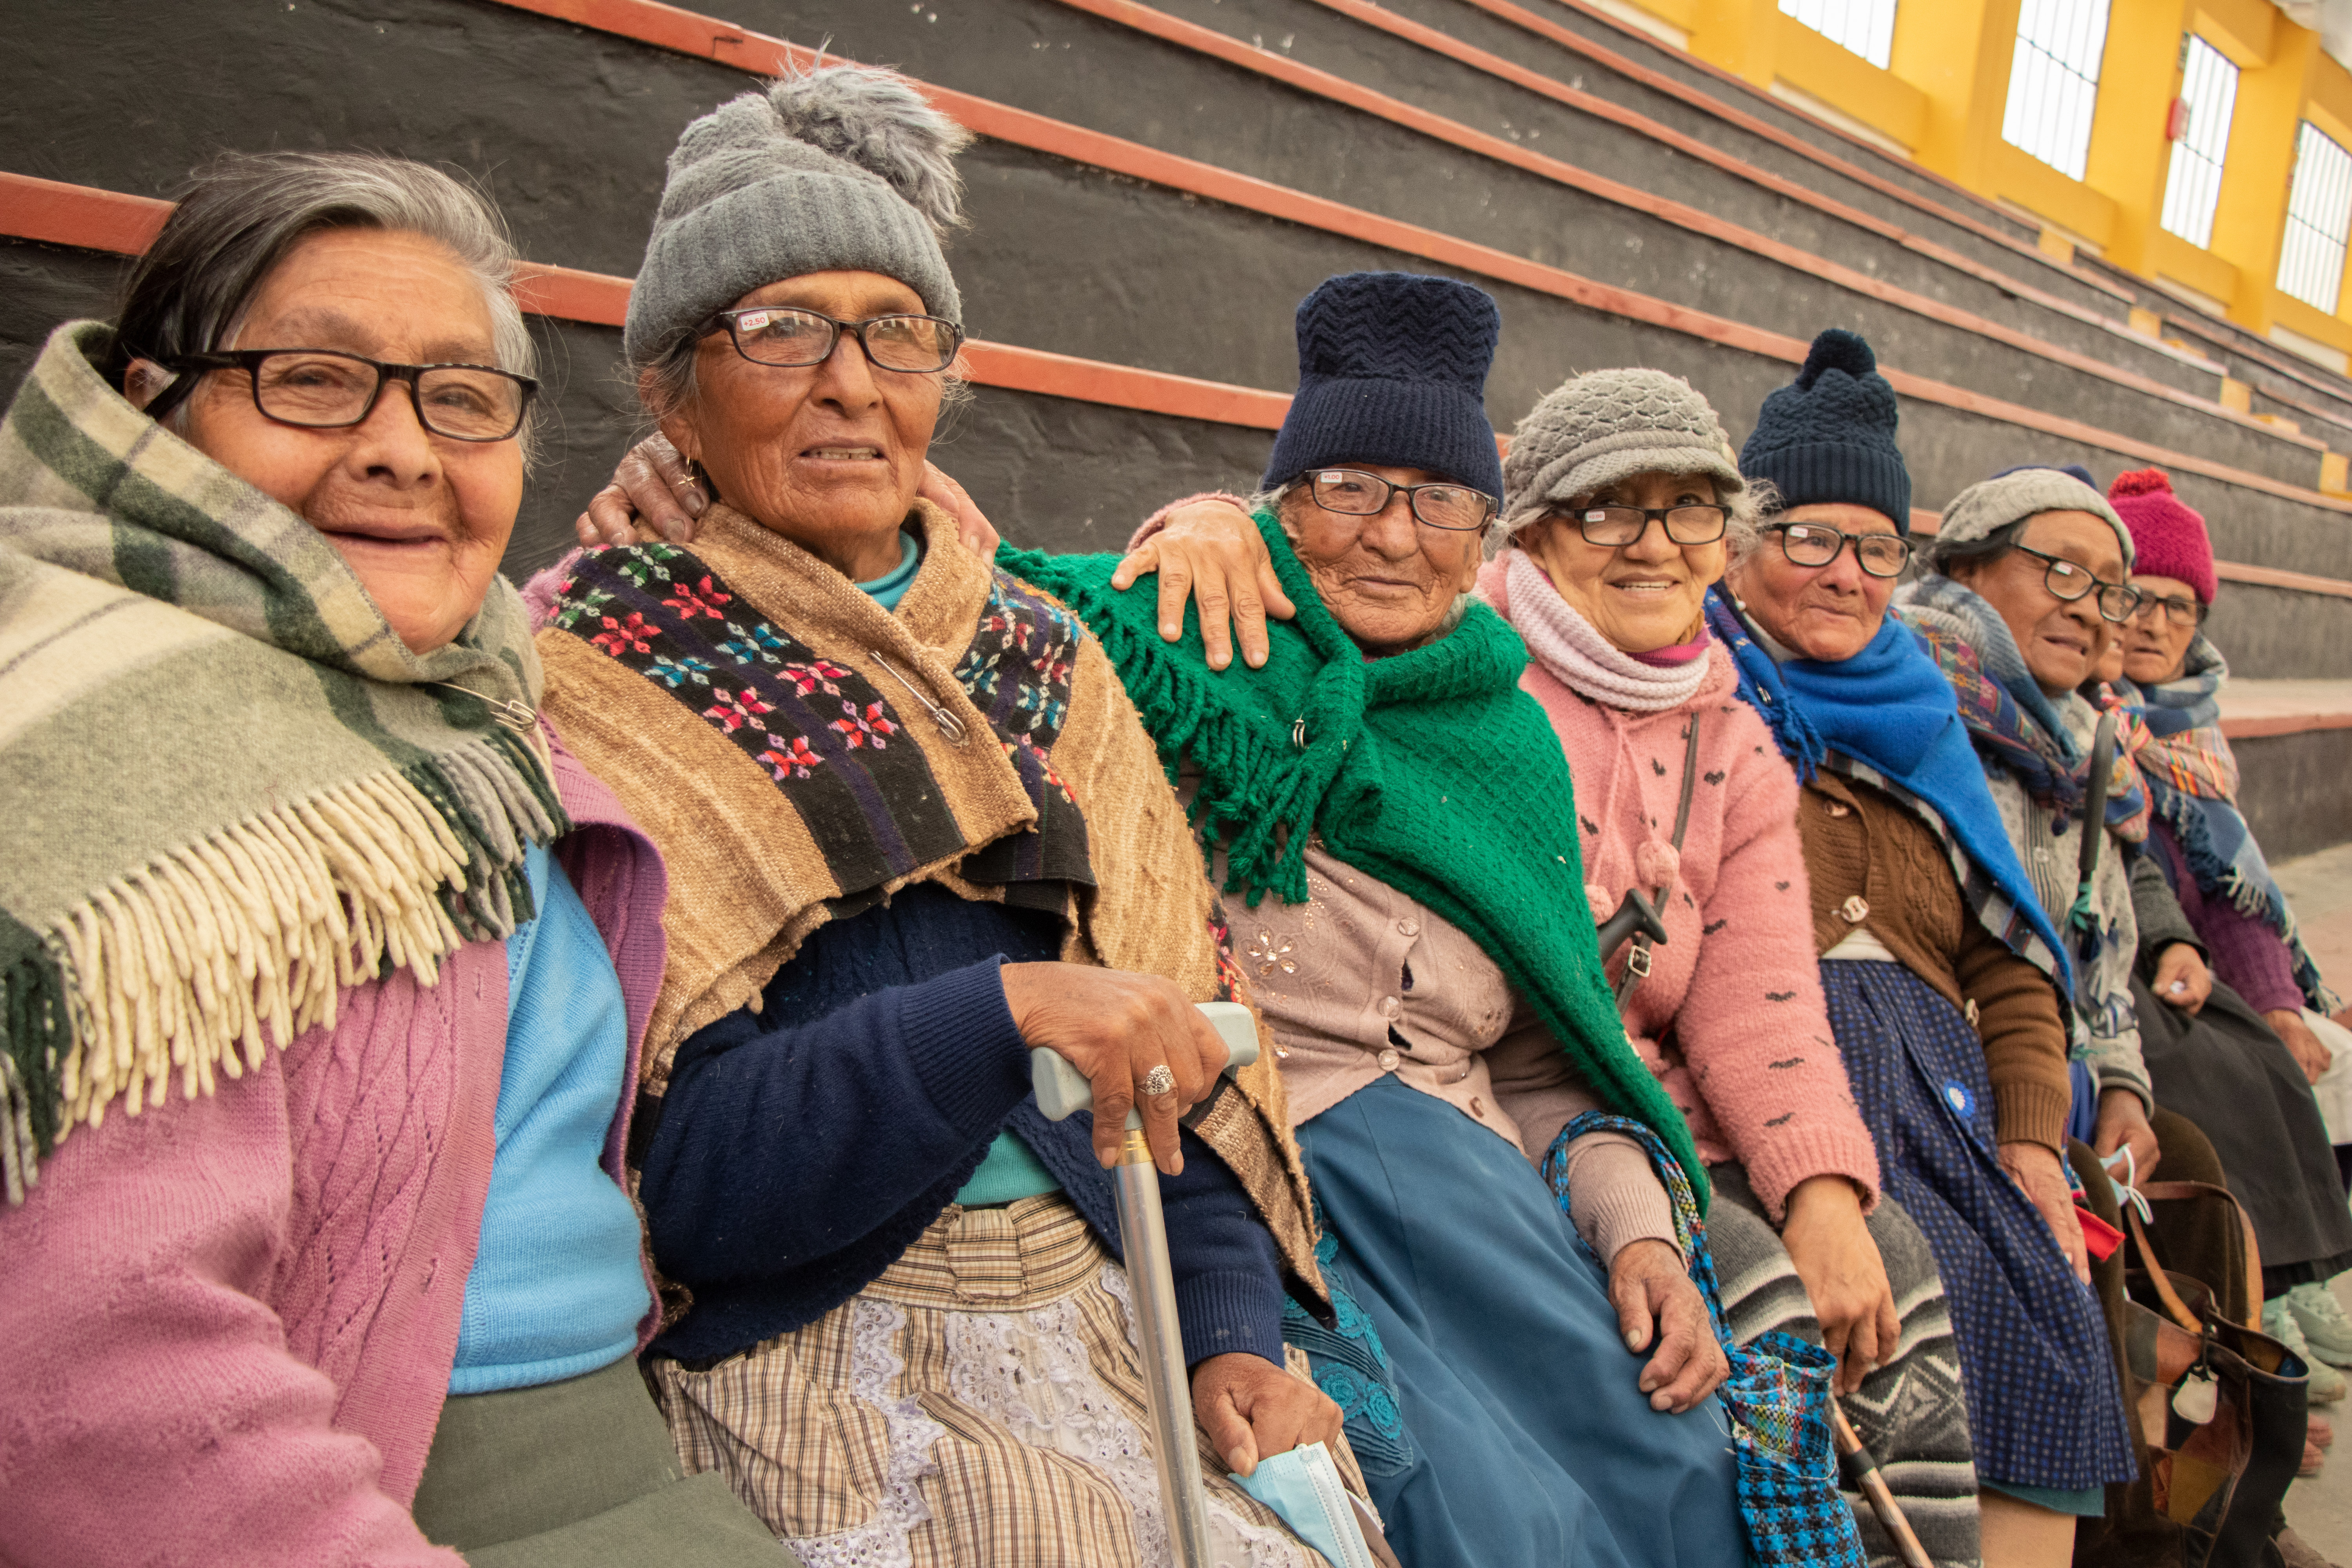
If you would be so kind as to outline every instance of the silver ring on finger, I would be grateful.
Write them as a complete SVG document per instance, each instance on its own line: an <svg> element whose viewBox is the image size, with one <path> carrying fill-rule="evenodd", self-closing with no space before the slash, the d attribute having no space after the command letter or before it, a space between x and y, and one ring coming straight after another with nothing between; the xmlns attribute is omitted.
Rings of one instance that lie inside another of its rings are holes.
<svg viewBox="0 0 2352 1568"><path fill-rule="evenodd" d="M1147 1099L1155 1099L1173 1092L1176 1086L1175 1077L1168 1066L1161 1064L1154 1067L1139 1080L1139 1090Z"/></svg>

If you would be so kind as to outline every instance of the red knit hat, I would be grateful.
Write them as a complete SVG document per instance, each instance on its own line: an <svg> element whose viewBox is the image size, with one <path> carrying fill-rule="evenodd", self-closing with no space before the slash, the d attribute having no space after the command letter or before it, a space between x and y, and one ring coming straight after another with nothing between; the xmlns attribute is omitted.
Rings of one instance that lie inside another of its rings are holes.
<svg viewBox="0 0 2352 1568"><path fill-rule="evenodd" d="M2116 479L2108 493L2109 501L2128 528L2135 543L2134 574L2169 577L2189 584L2200 603L2210 605L2218 589L2213 553L2203 517L2178 498L2163 470L2151 468L2124 472Z"/></svg>

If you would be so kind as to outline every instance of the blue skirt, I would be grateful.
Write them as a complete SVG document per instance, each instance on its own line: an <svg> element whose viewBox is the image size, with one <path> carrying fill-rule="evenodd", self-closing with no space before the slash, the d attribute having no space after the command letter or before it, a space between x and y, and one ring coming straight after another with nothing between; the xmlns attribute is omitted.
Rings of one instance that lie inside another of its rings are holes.
<svg viewBox="0 0 2352 1568"><path fill-rule="evenodd" d="M1324 1266L1331 1281L1360 1305L1338 1332L1289 1331L1315 1363L1318 1382L1350 1413L1348 1430L1398 1558L1412 1568L1511 1564L1553 1568L1735 1568L1748 1560L1726 1418L1712 1397L1681 1416L1654 1412L1635 1384L1643 1360L1624 1349L1601 1271L1533 1166L1511 1145L1446 1103L1386 1077L1297 1129L1325 1224Z"/></svg>
<svg viewBox="0 0 2352 1568"><path fill-rule="evenodd" d="M2104 1320L2092 1288L2078 1280L2038 1211L1997 1163L1993 1103L1980 1037L1964 1016L1929 984L1898 963L1827 960L1821 964L1829 1017L1856 1100L1876 1145L1885 1187L1925 1234L1942 1277L1961 1364L1977 1471L1985 1483L2072 1491L2136 1479L2137 1471Z"/></svg>

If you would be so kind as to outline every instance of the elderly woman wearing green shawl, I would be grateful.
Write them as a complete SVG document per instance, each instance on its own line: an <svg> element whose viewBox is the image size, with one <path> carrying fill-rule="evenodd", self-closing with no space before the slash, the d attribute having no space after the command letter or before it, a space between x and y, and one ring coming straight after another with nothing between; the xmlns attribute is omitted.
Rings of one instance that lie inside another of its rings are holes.
<svg viewBox="0 0 2352 1568"><path fill-rule="evenodd" d="M1565 759L1540 709L1517 688L1525 647L1470 591L1502 481L1480 395L1500 321L1492 300L1465 284L1398 273L1331 279L1299 308L1302 385L1276 443L1256 521L1296 618L1270 626L1263 667L1213 668L1196 621L1174 646L1161 638L1152 594L1119 592L1116 557L1004 556L1004 565L1066 599L1097 636L1192 800L1219 879L1235 893L1234 947L1280 1051L1291 1113L1325 1221L1322 1266L1365 1309L1331 1331L1296 1319L1290 1332L1349 1415L1349 1433L1401 1560L1412 1563L1724 1564L1744 1561L1730 1445L1712 1391L1726 1366L1678 1252L1665 1189L1633 1139L1604 1131L1565 1141L1573 1226L1533 1163L1580 1112L1603 1106L1654 1128L1705 1191L1689 1135L1618 1026L1588 917Z"/></svg>

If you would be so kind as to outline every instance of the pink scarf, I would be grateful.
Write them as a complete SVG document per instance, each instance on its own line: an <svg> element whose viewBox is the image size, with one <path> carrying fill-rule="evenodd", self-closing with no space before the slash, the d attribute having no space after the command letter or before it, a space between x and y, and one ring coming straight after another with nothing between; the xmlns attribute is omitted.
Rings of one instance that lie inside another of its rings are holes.
<svg viewBox="0 0 2352 1568"><path fill-rule="evenodd" d="M1495 584L1491 566L1482 586L1548 672L1584 697L1611 707L1643 712L1664 711L1680 707L1695 697L1708 674L1710 661L1699 657L1667 665L1655 664L1615 647L1569 604L1524 550L1509 549L1500 561L1502 583ZM1502 586L1508 599L1492 591Z"/></svg>

